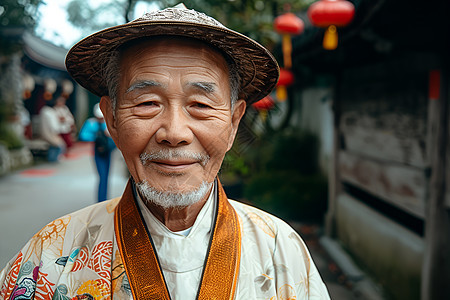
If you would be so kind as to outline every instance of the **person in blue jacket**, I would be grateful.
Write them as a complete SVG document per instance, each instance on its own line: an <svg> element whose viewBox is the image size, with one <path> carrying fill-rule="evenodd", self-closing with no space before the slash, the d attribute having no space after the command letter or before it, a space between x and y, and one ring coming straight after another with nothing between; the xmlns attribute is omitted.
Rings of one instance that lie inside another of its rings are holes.
<svg viewBox="0 0 450 300"><path fill-rule="evenodd" d="M108 180L111 161L111 153L116 148L114 143L108 132L103 116L98 103L94 107L93 112L95 117L87 119L80 130L79 137L79 141L85 141L94 142L94 157L97 170L99 176L98 197L98 202L105 201L107 198Z"/></svg>

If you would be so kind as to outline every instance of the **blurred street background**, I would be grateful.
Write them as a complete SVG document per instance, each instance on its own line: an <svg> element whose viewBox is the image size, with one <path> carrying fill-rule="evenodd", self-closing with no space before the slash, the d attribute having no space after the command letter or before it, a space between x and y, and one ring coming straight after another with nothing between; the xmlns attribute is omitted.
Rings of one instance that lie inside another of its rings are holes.
<svg viewBox="0 0 450 300"><path fill-rule="evenodd" d="M233 147L226 156L219 176L229 197L255 205L289 222L305 239L334 299L450 300L450 58L450 0L386 0L186 0L184 5L212 16L229 27L254 39L270 50L281 67L280 79L273 93L248 107ZM93 160L91 143L80 142L83 125L98 118L94 108L100 99L79 86L67 73L64 62L67 51L80 39L98 30L133 20L147 11L176 5L179 1L109 0L1 0L0 5L0 265L4 265L32 235L49 221L97 201L97 173ZM113 152L108 198L120 196L128 175L117 149Z"/></svg>

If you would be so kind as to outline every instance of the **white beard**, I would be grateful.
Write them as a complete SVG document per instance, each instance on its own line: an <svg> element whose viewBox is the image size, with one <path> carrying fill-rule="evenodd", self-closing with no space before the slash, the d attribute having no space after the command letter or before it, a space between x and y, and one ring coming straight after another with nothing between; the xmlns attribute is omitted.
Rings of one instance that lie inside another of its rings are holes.
<svg viewBox="0 0 450 300"><path fill-rule="evenodd" d="M136 184L137 188L144 201L153 203L165 209L172 208L183 208L194 204L203 199L213 184L203 181L199 187L191 191L183 192L178 192L174 187L161 191L150 185L148 181L144 180ZM145 152L141 153L140 158L142 165L145 166L149 162L160 159L170 159L185 158L192 159L198 162L203 166L205 166L209 160L209 156L205 154L182 150L166 149L149 152ZM177 176L176 174L168 176Z"/></svg>
<svg viewBox="0 0 450 300"><path fill-rule="evenodd" d="M181 208L189 206L194 204L198 202L204 198L211 187L213 183L208 183L205 181L195 190L183 193L179 192L163 191L158 191L153 187L145 180L141 182L135 184L141 196L145 202L150 202L159 206L164 209L175 208Z"/></svg>

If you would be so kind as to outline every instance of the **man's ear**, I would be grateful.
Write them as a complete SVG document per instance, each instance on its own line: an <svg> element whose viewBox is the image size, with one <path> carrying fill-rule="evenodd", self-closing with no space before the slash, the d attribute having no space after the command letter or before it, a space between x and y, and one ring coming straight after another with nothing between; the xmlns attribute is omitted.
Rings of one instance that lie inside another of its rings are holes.
<svg viewBox="0 0 450 300"><path fill-rule="evenodd" d="M109 133L113 139L117 146L118 139L117 141L117 134L115 116L112 106L111 99L109 96L102 96L100 101L100 105L99 105L104 117Z"/></svg>
<svg viewBox="0 0 450 300"><path fill-rule="evenodd" d="M241 99L238 99L234 105L234 107L232 113L232 121L231 119L232 125L232 130L228 144L227 151L231 149L232 146L235 139L240 122L246 110L246 104L245 100Z"/></svg>

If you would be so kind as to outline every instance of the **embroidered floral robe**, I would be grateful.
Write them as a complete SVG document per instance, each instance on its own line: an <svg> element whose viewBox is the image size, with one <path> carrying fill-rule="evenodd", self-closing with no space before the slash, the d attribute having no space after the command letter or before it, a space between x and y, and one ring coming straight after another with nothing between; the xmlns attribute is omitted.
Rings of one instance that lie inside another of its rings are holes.
<svg viewBox="0 0 450 300"><path fill-rule="evenodd" d="M53 221L36 234L8 264L0 274L0 299L132 299L130 288L116 243L114 232L114 209L119 201L118 198L88 207ZM242 233L242 241L240 270L235 299L329 299L327 290L301 238L287 224L275 217L255 208L230 200L238 214ZM188 299L184 289L197 290L197 286L189 287L189 282L182 288L175 282L185 282L176 276L184 272L184 276L193 277L192 283L199 282L197 267L179 273L176 268L187 269L183 261L202 261L206 252L192 249L192 245L204 248L204 243L194 244L188 238L198 232L202 232L200 228L210 227L212 217L206 212L201 213L185 241L179 238L179 249L170 248L174 243L159 225L149 227L149 231L156 237L157 250L169 258L172 250L174 254L174 259L162 259L161 264L172 299ZM145 222L152 222L152 218L143 211ZM211 209L212 205L205 205L204 210ZM182 262L178 266L170 265ZM158 240L158 233L162 238ZM207 229L204 234L209 234Z"/></svg>

